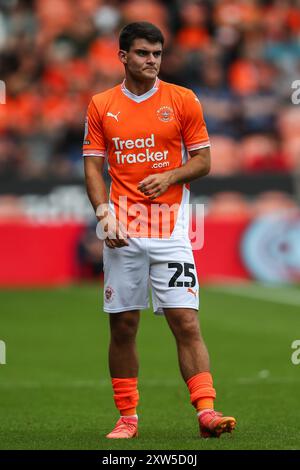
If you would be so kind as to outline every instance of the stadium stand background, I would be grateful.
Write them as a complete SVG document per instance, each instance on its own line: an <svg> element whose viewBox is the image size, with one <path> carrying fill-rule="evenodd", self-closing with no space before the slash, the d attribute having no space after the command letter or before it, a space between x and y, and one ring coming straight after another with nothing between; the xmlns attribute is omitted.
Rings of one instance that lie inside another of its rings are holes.
<svg viewBox="0 0 300 470"><path fill-rule="evenodd" d="M192 88L201 100L212 143L212 169L209 176L192 184L192 200L205 203L208 220L248 221L260 216L298 208L300 195L300 105L292 103L292 83L300 77L300 0L254 0L177 1L137 0L122 1L80 0L0 0L0 78L6 85L6 104L0 105L0 218L2 222L0 232L3 236L4 225L26 219L41 223L60 220L66 223L78 222L83 228L90 224L93 216L84 193L81 148L86 107L92 95L115 85L123 79L123 68L117 58L118 32L125 23L145 19L158 25L167 39L160 76L161 79ZM85 244L91 238L85 233L79 247L79 259L89 250ZM90 252L96 253L94 240ZM0 280L8 278L5 270ZM300 279L298 266L296 280Z"/></svg>

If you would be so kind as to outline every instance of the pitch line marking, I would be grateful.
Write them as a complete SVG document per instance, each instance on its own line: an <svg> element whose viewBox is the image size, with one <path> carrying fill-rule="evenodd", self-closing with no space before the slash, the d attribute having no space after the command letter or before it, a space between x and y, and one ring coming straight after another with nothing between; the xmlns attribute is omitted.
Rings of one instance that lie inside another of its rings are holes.
<svg viewBox="0 0 300 470"><path fill-rule="evenodd" d="M246 297L269 302L295 306L300 306L300 291L298 292L292 289L288 288L283 291L277 290L276 287L260 286L253 285L249 286L245 286L241 287L235 286L220 286L206 287L208 291L237 296Z"/></svg>
<svg viewBox="0 0 300 470"><path fill-rule="evenodd" d="M61 381L60 383L58 378L56 382L38 381L12 381L8 380L5 382L0 383L0 390L3 389L21 388L26 389L37 389L50 387L51 388L100 388L111 387L111 381L106 379L100 380L79 380ZM143 380L143 385L149 387L165 386L166 387L173 387L177 386L181 384L180 380L158 380Z"/></svg>
<svg viewBox="0 0 300 470"><path fill-rule="evenodd" d="M265 384L270 385L279 384L289 384L300 383L300 379L296 378L288 377L277 377L264 379L260 378L250 377L242 377L237 379L236 378L236 383L240 385L250 385Z"/></svg>

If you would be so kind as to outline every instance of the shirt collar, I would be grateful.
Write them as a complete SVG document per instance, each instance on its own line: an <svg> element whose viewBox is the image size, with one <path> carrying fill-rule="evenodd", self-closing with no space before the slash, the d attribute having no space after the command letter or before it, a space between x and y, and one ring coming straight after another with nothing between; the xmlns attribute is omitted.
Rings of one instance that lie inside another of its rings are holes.
<svg viewBox="0 0 300 470"><path fill-rule="evenodd" d="M142 102L148 99L154 94L156 93L159 88L160 81L157 77L153 87L145 93L141 95L136 95L127 89L125 85L125 78L123 81L121 85L121 89L124 94L129 98L138 103Z"/></svg>

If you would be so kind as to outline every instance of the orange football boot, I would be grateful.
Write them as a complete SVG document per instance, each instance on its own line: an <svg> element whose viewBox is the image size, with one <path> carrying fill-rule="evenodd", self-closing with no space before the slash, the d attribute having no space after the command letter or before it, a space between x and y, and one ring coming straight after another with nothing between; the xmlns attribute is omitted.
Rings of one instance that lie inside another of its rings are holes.
<svg viewBox="0 0 300 470"><path fill-rule="evenodd" d="M107 438L116 439L133 438L138 436L138 419L134 417L121 416L119 420L117 422L115 427L110 433L106 435Z"/></svg>
<svg viewBox="0 0 300 470"><path fill-rule="evenodd" d="M205 438L214 437L220 437L221 434L226 432L231 433L235 429L236 421L234 417L230 417L224 416L220 413L213 410L203 410L198 417L200 432L201 437Z"/></svg>

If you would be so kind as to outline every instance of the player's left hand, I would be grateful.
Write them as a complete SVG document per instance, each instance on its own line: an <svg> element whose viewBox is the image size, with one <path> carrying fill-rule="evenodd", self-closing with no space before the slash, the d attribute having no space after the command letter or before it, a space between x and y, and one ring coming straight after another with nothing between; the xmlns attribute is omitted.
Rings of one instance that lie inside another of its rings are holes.
<svg viewBox="0 0 300 470"><path fill-rule="evenodd" d="M149 175L138 183L137 189L141 191L146 196L148 196L150 200L153 200L161 195L166 192L171 184L171 172L166 172L157 174L153 175Z"/></svg>

